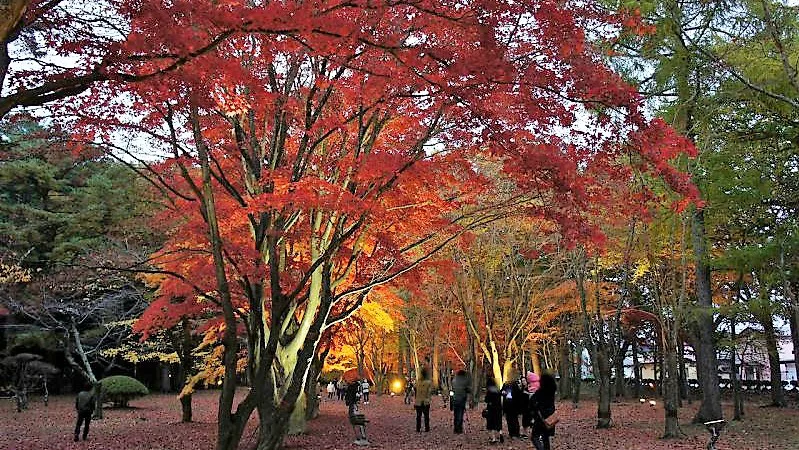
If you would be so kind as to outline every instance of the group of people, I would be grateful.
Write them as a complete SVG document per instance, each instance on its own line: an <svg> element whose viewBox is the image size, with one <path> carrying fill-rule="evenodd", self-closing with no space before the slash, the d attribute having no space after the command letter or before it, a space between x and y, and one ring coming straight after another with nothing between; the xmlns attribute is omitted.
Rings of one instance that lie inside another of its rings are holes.
<svg viewBox="0 0 799 450"><path fill-rule="evenodd" d="M327 384L326 391L328 395L328 399L333 399L334 394L338 400L344 400L346 403L346 393L349 386L354 386L359 397L365 404L369 404L370 386L370 382L365 378L348 384L341 377L337 382L331 381Z"/></svg>
<svg viewBox="0 0 799 450"><path fill-rule="evenodd" d="M486 426L489 432L489 443L503 442L502 427L503 415L507 424L508 436L512 438L525 438L528 434L536 450L550 450L550 437L554 435L554 430L557 419L555 412L555 395L557 388L557 384L553 376L548 374L538 375L529 371L526 376L510 381L500 388L496 384L492 377L488 377L485 398L486 407L483 414L486 419Z"/></svg>
<svg viewBox="0 0 799 450"><path fill-rule="evenodd" d="M548 374L539 375L529 371L525 376L508 382L500 388L491 375L487 377L485 398L485 408L482 412L489 435L489 443L494 444L505 441L502 432L504 415L509 437L523 439L529 436L536 450L550 450L550 437L554 435L554 430L557 419L555 412L555 396L557 385L554 377ZM471 385L468 375L464 370L459 370L451 383L450 408L453 412L453 429L456 434L463 434L463 423L469 394L471 394ZM421 432L423 423L425 432L430 431L429 411L434 386L423 368L420 379L415 387L416 432Z"/></svg>
<svg viewBox="0 0 799 450"><path fill-rule="evenodd" d="M555 411L555 398L557 383L552 375L527 372L526 376L512 378L502 386L498 386L493 376L487 376L484 397L485 407L482 411L491 444L503 442L503 416L506 423L509 438L525 439L529 438L536 450L551 450L550 438L554 435L555 425L558 420ZM358 402L369 403L370 386L367 379L347 383L340 379L337 383L330 382L327 386L328 398L332 399L335 393L346 402L351 423L358 428L356 443L366 442L365 427L365 418L358 408ZM435 388L427 370L422 368L419 378L415 384L409 379L405 386L405 403L413 402L416 415L416 432L430 432L430 407ZM474 395L471 388L471 381L466 371L460 369L451 381L449 402L453 415L453 432L461 435L464 431L464 417L470 395Z"/></svg>

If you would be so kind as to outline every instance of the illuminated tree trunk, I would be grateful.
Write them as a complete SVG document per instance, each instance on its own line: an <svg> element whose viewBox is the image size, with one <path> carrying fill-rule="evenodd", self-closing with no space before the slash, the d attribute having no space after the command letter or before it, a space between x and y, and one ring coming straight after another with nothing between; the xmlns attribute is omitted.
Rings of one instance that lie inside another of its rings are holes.
<svg viewBox="0 0 799 450"><path fill-rule="evenodd" d="M397 365L398 369L397 373L401 376L406 376L405 360L404 356L406 347L403 344L403 331L401 330L397 334Z"/></svg>
<svg viewBox="0 0 799 450"><path fill-rule="evenodd" d="M307 390L303 390L297 398L292 412L289 419L287 434L290 435L298 435L304 433L306 429L308 404L312 398L308 395Z"/></svg>
<svg viewBox="0 0 799 450"><path fill-rule="evenodd" d="M441 385L440 380L440 370L439 363L440 365L439 345L438 345L436 333L434 333L432 340L432 383L434 389L439 389Z"/></svg>
<svg viewBox="0 0 799 450"><path fill-rule="evenodd" d="M538 352L539 348L538 344L534 341L531 345L531 361L533 372L540 375L542 372L540 357Z"/></svg>

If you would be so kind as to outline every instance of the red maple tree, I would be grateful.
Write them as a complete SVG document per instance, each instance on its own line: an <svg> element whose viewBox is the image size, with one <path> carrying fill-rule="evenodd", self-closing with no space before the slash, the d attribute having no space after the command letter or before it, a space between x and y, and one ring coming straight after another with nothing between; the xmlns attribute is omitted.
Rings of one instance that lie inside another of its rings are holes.
<svg viewBox="0 0 799 450"><path fill-rule="evenodd" d="M170 240L155 262L171 276L138 326L142 332L168 326L186 315L216 318L207 325L224 347L224 378L219 408L217 449L237 449L246 422L256 408L260 414L258 449L278 448L292 421L303 415L297 403L322 334L354 312L372 288L405 274L463 232L511 215L540 217L558 223L567 239L600 239L588 211L628 203L616 190L628 184L633 168L655 173L689 196L694 193L686 178L667 163L671 157L692 149L661 122L650 122L639 112L636 92L602 64L602 58L586 38L586 30L619 30L630 18L610 16L584 2L471 0L258 2L234 0L212 2L143 0L136 2L107 2L125 31L119 40L95 35L96 52L76 48L83 41L63 32L58 44L81 55L82 68L43 76L43 86L66 79L84 96L57 104L57 113L73 118L79 138L119 147L120 132L135 132L139 142L169 154L160 164L131 164L161 190L170 206L162 222L169 227ZM29 91L23 72L15 72L17 90L1 99L3 108L39 104L64 96L51 89ZM469 207L480 193L498 189L478 161L497 160L512 186L495 204ZM240 334L246 342L251 389L239 404L234 401Z"/></svg>

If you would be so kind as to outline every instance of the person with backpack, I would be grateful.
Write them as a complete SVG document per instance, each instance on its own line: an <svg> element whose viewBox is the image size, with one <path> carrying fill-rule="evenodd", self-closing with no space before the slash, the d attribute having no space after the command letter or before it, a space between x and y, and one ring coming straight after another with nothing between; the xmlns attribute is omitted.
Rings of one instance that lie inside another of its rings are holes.
<svg viewBox="0 0 799 450"><path fill-rule="evenodd" d="M88 388L79 392L76 398L75 405L77 416L77 421L74 433L74 441L78 441L80 433L81 427L84 424L82 437L84 441L87 440L91 419L95 409L96 399L93 388Z"/></svg>

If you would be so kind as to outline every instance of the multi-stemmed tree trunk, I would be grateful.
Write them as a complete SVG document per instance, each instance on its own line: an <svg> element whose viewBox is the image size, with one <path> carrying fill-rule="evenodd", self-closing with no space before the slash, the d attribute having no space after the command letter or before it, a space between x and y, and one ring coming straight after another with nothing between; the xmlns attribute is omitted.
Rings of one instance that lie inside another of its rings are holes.
<svg viewBox="0 0 799 450"><path fill-rule="evenodd" d="M612 396L610 349L606 334L608 327L600 310L600 290L595 282L595 304L592 311L588 311L588 294L586 290L585 280L586 266L585 255L579 253L575 266L575 279L580 301L583 322L584 334L592 364L593 373L598 389L596 428L610 428L612 424L611 402Z"/></svg>

